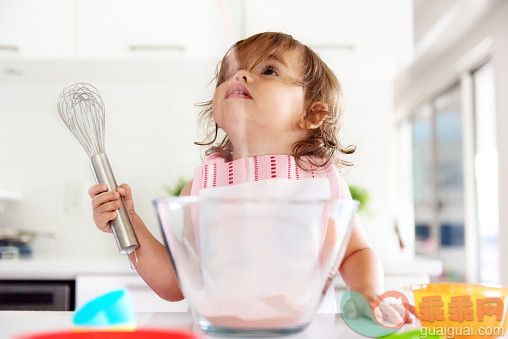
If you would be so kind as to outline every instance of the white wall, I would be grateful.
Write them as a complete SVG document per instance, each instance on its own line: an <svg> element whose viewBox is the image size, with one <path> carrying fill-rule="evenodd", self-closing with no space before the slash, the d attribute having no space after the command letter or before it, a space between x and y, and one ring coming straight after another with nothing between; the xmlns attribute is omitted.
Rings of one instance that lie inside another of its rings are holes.
<svg viewBox="0 0 508 339"><path fill-rule="evenodd" d="M391 257L400 253L398 242L394 231L395 223L395 217L392 193L393 180L391 164L394 156L391 141L394 131L391 117L393 113L393 94L392 79L389 75L380 76L346 77L342 79L346 109L342 134L344 143L357 145L357 150L351 158L354 166L345 170L344 177L347 183L367 188L370 194L369 213L361 215L362 222L369 238L376 251L383 257ZM404 240L406 247L405 252L412 253L413 246L410 238Z"/></svg>

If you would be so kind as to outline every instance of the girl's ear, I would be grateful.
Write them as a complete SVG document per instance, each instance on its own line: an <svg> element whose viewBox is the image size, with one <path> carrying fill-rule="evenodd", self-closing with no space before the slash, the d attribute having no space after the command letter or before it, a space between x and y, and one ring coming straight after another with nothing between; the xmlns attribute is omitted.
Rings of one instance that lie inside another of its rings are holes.
<svg viewBox="0 0 508 339"><path fill-rule="evenodd" d="M328 115L328 108L326 104L322 102L316 102L312 104L312 105L309 111L303 119L299 123L300 128L309 130L310 129L315 129L321 126L324 121Z"/></svg>

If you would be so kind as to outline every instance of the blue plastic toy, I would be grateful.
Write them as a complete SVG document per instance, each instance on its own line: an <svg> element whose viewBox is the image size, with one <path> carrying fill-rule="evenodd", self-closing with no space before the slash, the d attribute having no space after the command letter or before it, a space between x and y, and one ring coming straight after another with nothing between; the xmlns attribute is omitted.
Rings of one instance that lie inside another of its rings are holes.
<svg viewBox="0 0 508 339"><path fill-rule="evenodd" d="M74 328L80 330L94 330L98 329L119 330L124 330L131 331L135 330L136 324L135 313L132 299L129 292L125 288L107 293L92 300L75 312L73 319Z"/></svg>

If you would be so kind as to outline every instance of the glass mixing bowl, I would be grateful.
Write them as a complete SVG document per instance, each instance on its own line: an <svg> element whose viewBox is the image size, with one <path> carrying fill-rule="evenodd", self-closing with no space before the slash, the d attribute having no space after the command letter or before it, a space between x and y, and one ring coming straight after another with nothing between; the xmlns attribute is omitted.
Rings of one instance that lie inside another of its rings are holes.
<svg viewBox="0 0 508 339"><path fill-rule="evenodd" d="M191 311L202 329L209 334L267 336L297 332L304 329L310 322L338 270L346 249L352 229L352 221L359 203L353 200L309 200L199 197L187 196L162 198L154 200L155 207L171 260L184 296L189 300Z"/></svg>

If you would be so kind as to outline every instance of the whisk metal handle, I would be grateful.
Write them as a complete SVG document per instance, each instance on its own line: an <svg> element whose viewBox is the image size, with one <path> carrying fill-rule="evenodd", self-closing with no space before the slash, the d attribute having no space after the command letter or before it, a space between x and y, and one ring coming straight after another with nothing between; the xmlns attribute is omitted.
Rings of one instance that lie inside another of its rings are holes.
<svg viewBox="0 0 508 339"><path fill-rule="evenodd" d="M134 231L122 198L122 205L117 211L117 218L111 222L112 229L120 254L129 254L140 246ZM104 183L108 186L110 191L116 191L118 186L108 158L105 153L101 153L94 155L90 158L90 162L96 183Z"/></svg>

